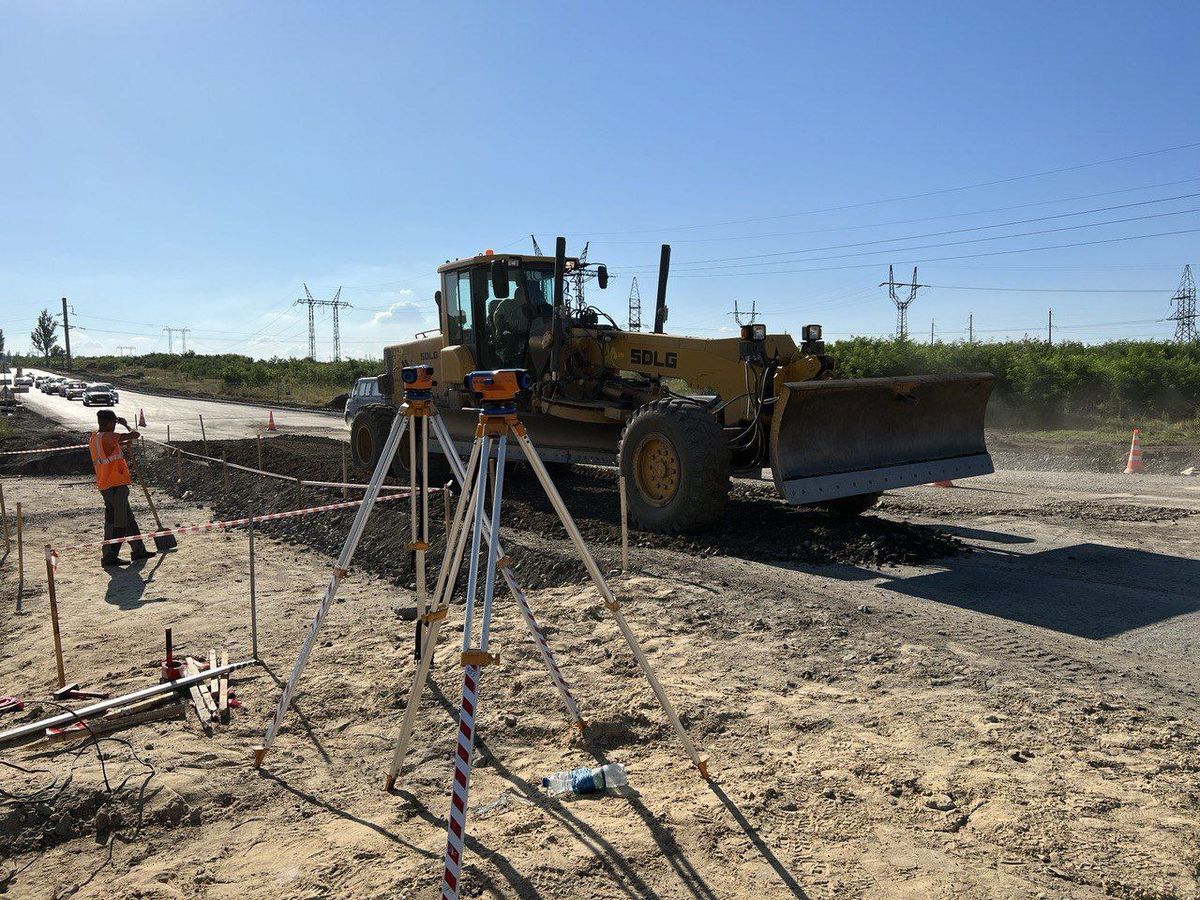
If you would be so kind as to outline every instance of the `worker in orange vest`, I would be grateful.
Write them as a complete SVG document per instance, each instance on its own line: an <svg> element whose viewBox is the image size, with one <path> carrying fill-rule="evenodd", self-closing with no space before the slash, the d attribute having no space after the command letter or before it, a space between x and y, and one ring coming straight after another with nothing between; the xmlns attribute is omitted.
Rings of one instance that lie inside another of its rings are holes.
<svg viewBox="0 0 1200 900"><path fill-rule="evenodd" d="M138 438L138 432L130 430L127 434L117 435L114 430L118 422L128 430L126 419L117 417L111 409L103 409L97 412L98 430L90 435L88 444L96 478L96 484L105 502L104 537L106 541L140 533L129 502L129 488L132 482L122 449ZM127 564L119 555L121 542L103 545L102 566L117 566ZM142 540L130 540L131 561L143 560L154 555L154 551L148 551Z"/></svg>

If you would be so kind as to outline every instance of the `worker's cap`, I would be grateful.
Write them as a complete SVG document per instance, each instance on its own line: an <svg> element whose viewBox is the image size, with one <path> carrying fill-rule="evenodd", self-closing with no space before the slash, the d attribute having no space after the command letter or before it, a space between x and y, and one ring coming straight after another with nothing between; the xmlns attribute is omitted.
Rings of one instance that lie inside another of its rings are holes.
<svg viewBox="0 0 1200 900"><path fill-rule="evenodd" d="M98 422L102 423L110 421L115 423L117 419L116 413L110 409L102 409L97 412L97 418Z"/></svg>

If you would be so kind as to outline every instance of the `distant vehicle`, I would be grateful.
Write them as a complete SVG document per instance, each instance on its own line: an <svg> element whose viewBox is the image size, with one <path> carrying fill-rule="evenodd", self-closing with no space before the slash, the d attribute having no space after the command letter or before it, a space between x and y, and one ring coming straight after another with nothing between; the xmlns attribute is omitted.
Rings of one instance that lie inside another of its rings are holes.
<svg viewBox="0 0 1200 900"><path fill-rule="evenodd" d="M347 399L344 414L346 423L349 424L358 410L368 404L381 402L382 396L379 389L377 377L365 377L357 380Z"/></svg>
<svg viewBox="0 0 1200 900"><path fill-rule="evenodd" d="M119 401L118 391L113 385L105 383L99 383L88 386L82 397L84 406L115 406Z"/></svg>
<svg viewBox="0 0 1200 900"><path fill-rule="evenodd" d="M14 380L13 385L13 389L15 393L28 393L33 381L32 377L27 375L17 375Z"/></svg>
<svg viewBox="0 0 1200 900"><path fill-rule="evenodd" d="M44 383L50 376L43 376L39 375L34 377L34 386L40 389Z"/></svg>
<svg viewBox="0 0 1200 900"><path fill-rule="evenodd" d="M87 383L82 381L68 381L63 391L63 395L69 400L82 400L88 387Z"/></svg>
<svg viewBox="0 0 1200 900"><path fill-rule="evenodd" d="M61 380L58 376L47 376L43 381L40 389L45 394L54 394L58 393L59 384Z"/></svg>

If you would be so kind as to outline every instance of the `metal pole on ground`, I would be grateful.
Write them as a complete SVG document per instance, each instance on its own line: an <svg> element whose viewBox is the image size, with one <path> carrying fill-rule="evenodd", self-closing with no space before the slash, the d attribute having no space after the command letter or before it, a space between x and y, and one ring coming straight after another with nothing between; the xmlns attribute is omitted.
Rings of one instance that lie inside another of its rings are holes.
<svg viewBox="0 0 1200 900"><path fill-rule="evenodd" d="M166 427L167 428L166 441L167 444L170 445L171 441L170 424L168 423Z"/></svg>
<svg viewBox="0 0 1200 900"><path fill-rule="evenodd" d="M448 529L451 521L452 490L454 482L452 480L447 482L443 487L444 509L444 520L446 528Z"/></svg>
<svg viewBox="0 0 1200 900"><path fill-rule="evenodd" d="M58 686L62 687L66 685L65 672L61 643L60 630L56 596L55 575L51 545L46 545L45 550L49 603L51 618L57 674Z"/></svg>
<svg viewBox="0 0 1200 900"><path fill-rule="evenodd" d="M256 598L256 578L254 524L253 516L251 516L248 526L249 572L249 583L251 626L252 658L258 661L257 611Z"/></svg>
<svg viewBox="0 0 1200 900"><path fill-rule="evenodd" d="M623 474L619 473L618 477L621 521L621 558L622 574L627 573L629 564L628 551L628 526L626 481Z"/></svg>

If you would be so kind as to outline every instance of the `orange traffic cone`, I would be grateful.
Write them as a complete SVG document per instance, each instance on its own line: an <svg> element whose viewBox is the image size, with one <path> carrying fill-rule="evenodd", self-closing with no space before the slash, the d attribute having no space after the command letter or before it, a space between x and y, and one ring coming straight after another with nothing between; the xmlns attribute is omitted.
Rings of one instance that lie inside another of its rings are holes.
<svg viewBox="0 0 1200 900"><path fill-rule="evenodd" d="M146 427L147 424L145 418L143 409L139 407L139 413L137 423L138 427Z"/></svg>
<svg viewBox="0 0 1200 900"><path fill-rule="evenodd" d="M273 432L277 431L275 422L273 416L273 411L269 411L268 419L267 432Z"/></svg>
<svg viewBox="0 0 1200 900"><path fill-rule="evenodd" d="M1139 436L1141 431L1135 428L1132 432L1132 440L1127 463L1124 474L1140 474L1144 472Z"/></svg>

